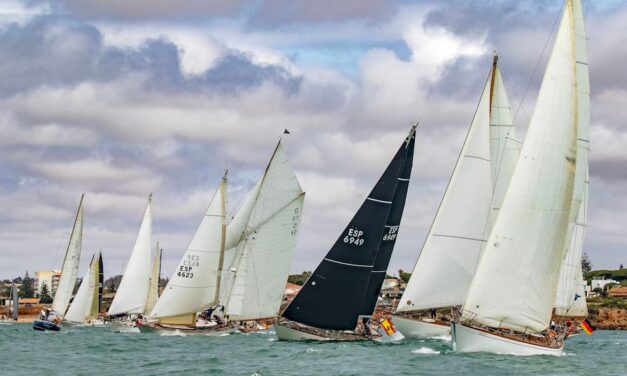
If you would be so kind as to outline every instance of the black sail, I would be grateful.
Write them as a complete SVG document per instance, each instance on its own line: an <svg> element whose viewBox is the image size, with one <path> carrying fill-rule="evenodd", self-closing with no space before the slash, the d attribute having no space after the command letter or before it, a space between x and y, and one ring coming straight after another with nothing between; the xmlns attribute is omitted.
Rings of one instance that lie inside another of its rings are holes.
<svg viewBox="0 0 627 376"><path fill-rule="evenodd" d="M403 164L393 201L388 217L377 255L375 261L361 307L360 315L369 316L373 314L382 285L385 278L388 266L392 255L399 229L405 205L413 163L414 148L415 142L415 126L410 134Z"/></svg>
<svg viewBox="0 0 627 376"><path fill-rule="evenodd" d="M102 255L103 254L99 253L99 261L98 259L99 265L98 286L98 312L101 312L102 305L103 291L104 282L103 261Z"/></svg>
<svg viewBox="0 0 627 376"><path fill-rule="evenodd" d="M398 179L409 143L405 140L378 182L336 242L282 315L291 320L319 328L338 330L351 330L355 328L367 285L372 271L397 185Z"/></svg>

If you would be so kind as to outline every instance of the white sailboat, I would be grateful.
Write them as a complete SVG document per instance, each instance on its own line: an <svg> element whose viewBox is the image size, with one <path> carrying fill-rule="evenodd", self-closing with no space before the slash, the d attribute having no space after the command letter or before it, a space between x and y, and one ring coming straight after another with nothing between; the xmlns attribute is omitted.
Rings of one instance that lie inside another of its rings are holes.
<svg viewBox="0 0 627 376"><path fill-rule="evenodd" d="M417 262L393 318L396 328L407 338L444 336L450 333L450 320L448 315L435 314L439 310L462 306L492 223L497 216L518 155L519 142L514 139L514 129L508 100L498 63L498 56L495 57L479 103L454 170Z"/></svg>
<svg viewBox="0 0 627 376"><path fill-rule="evenodd" d="M137 330L133 328L133 318L138 315L142 315L146 314L145 309L148 294L151 275L151 255L152 223L152 194L150 194L146 206L141 224L132 252L118 288L107 314L111 317L119 316L111 321L112 331L131 332L136 332Z"/></svg>
<svg viewBox="0 0 627 376"><path fill-rule="evenodd" d="M585 187L578 182L584 179L580 172L587 170L587 158L582 158L588 143L586 130L588 122L588 69L580 0L567 0L537 101L511 182L462 307L461 317L452 324L454 350L460 352L487 352L523 355L561 355L563 347L563 335L549 329L560 273L560 267L566 253Z"/></svg>
<svg viewBox="0 0 627 376"><path fill-rule="evenodd" d="M56 312L59 317L63 318L68 308L76 282L82 246L83 220L83 203L84 195L83 193L78 207L68 245L65 255L58 286L55 293L52 306L52 310Z"/></svg>
<svg viewBox="0 0 627 376"><path fill-rule="evenodd" d="M159 318L159 323L148 323L139 329L146 332L178 330L185 333L218 334L234 330L236 321L252 321L277 316L281 304L296 241L304 199L304 194L279 142L263 175L248 195L224 233L221 229L223 224L217 221L203 230L206 234L205 245L212 241L216 256L203 263L210 271L203 274L208 279L203 282L196 280L197 294L192 296L180 285L169 284L178 278L179 271L189 272L181 263L149 318ZM196 314L204 309L219 306L224 307L224 315L231 322L221 327L208 320L196 321ZM224 197L224 205L220 210L226 210L226 178L220 191ZM183 307L174 311L161 308L174 306ZM213 211L217 210L219 201L214 198ZM166 291L178 288L179 292L171 292L166 298ZM165 298L170 299L170 303L163 303Z"/></svg>
<svg viewBox="0 0 627 376"><path fill-rule="evenodd" d="M72 303L69 308L64 318L65 322L73 324L92 325L102 324L102 321L99 320L100 306L102 299L102 256L100 252L93 256L88 269L87 269Z"/></svg>

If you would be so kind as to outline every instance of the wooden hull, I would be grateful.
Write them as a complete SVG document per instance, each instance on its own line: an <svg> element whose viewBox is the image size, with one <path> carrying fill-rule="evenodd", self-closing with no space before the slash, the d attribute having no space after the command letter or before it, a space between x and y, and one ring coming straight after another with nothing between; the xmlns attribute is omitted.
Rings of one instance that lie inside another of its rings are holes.
<svg viewBox="0 0 627 376"><path fill-rule="evenodd" d="M450 326L427 322L417 319L412 319L402 316L392 316L392 320L396 329L403 334L406 338L428 338L449 336L451 332Z"/></svg>
<svg viewBox="0 0 627 376"><path fill-rule="evenodd" d="M506 354L523 356L540 355L549 355L558 356L562 355L563 347L553 348L520 341L508 338L457 323L452 323L452 331L453 349L457 352L485 352L499 354Z"/></svg>
<svg viewBox="0 0 627 376"><path fill-rule="evenodd" d="M156 323L147 323L136 326L141 333L146 333L164 335L194 335L219 336L229 334L237 330L237 328L230 326L218 328L213 327L207 328L195 328L170 325L166 326Z"/></svg>

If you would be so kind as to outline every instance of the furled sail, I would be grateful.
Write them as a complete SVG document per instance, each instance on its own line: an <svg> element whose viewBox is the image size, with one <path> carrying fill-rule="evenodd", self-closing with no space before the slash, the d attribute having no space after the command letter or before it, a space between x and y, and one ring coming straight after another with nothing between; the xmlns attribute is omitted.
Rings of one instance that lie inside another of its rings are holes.
<svg viewBox="0 0 627 376"><path fill-rule="evenodd" d="M151 250L152 228L152 193L148 199L140 229L127 265L117 291L107 315L132 314L143 314L148 292L151 269Z"/></svg>
<svg viewBox="0 0 627 376"><path fill-rule="evenodd" d="M80 256L82 245L83 219L83 205L84 193L81 198L65 255L58 286L56 290L52 306L53 310L63 317L68 308L76 282L80 260Z"/></svg>
<svg viewBox="0 0 627 376"><path fill-rule="evenodd" d="M374 188L320 264L282 315L291 320L324 329L347 330L355 329L366 287L370 278L392 202L405 156L414 140L413 136L410 140L405 140L399 149Z"/></svg>
<svg viewBox="0 0 627 376"><path fill-rule="evenodd" d="M226 299L222 301L230 318L237 320L246 320L277 316L282 299L293 256L304 200L304 193L290 165L282 146L279 142L267 167L264 174L237 215L247 216L248 220L245 226L234 228L244 230L243 235L230 233L241 240L237 244L235 257L229 268L224 271L232 276L230 284L226 287L227 293ZM240 219L236 217L227 230L228 235L233 223L238 224ZM248 211L249 201L253 202L252 209Z"/></svg>
<svg viewBox="0 0 627 376"><path fill-rule="evenodd" d="M226 229L225 219L227 182L226 173L188 247L151 313L150 318L166 318L185 315L192 317L195 313L215 304L218 299L220 273L222 266L224 252L224 241Z"/></svg>
<svg viewBox="0 0 627 376"><path fill-rule="evenodd" d="M98 318L102 304L102 299L104 283L104 279L103 262L102 255L101 251L99 251L95 265L92 269L93 275L95 281L95 285L92 292L93 298L90 312L89 314L91 318Z"/></svg>
<svg viewBox="0 0 627 376"><path fill-rule="evenodd" d="M404 209L412 170L415 140L415 126L409 137L411 141L407 149L398 181L392 204L390 210L383 235L367 287L361 307L360 315L369 316L374 312L394 248L398 234Z"/></svg>
<svg viewBox="0 0 627 376"><path fill-rule="evenodd" d="M148 294L145 307L144 312L149 313L153 310L159 297L159 284L161 268L161 260L162 252L159 246L159 243L157 242L156 250L151 272L149 285Z"/></svg>
<svg viewBox="0 0 627 376"><path fill-rule="evenodd" d="M497 72L494 64L485 86L479 103L448 185L409 281L397 308L401 312L462 305L482 250L485 245L491 215L492 185L491 142L491 114L496 121L503 122L504 128L508 129L511 120L507 110L507 102L503 88L493 84L502 82L499 77L492 78ZM495 132L497 142L506 136ZM491 104L500 106L495 111L491 111Z"/></svg>
<svg viewBox="0 0 627 376"><path fill-rule="evenodd" d="M93 305L98 303L99 278L100 256L99 254L98 257L92 256L89 266L84 275L73 301L64 318L66 321L76 323L84 323L87 318L97 316L98 312L93 313Z"/></svg>
<svg viewBox="0 0 627 376"><path fill-rule="evenodd" d="M500 212L490 235L462 310L462 320L477 322L487 326L539 332L548 327L555 297L559 275L560 265L564 257L570 224L576 215L572 208L575 186L575 173L577 169L577 143L578 133L576 116L578 108L576 85L576 63L573 2L568 0L561 22L522 149Z"/></svg>
<svg viewBox="0 0 627 376"><path fill-rule="evenodd" d="M12 283L11 292L11 313L13 320L18 320L19 312L19 297L17 289L15 282Z"/></svg>

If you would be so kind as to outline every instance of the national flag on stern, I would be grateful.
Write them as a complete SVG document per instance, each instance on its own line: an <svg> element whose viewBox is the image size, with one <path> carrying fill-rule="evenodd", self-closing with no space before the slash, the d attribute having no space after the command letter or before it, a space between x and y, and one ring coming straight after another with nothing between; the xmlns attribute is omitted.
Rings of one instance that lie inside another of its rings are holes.
<svg viewBox="0 0 627 376"><path fill-rule="evenodd" d="M389 319L385 319L382 323L381 321L381 326L389 336L393 335L396 331L392 323Z"/></svg>
<svg viewBox="0 0 627 376"><path fill-rule="evenodd" d="M588 335L592 334L595 330L595 329L587 318L581 322L580 326L584 332Z"/></svg>

